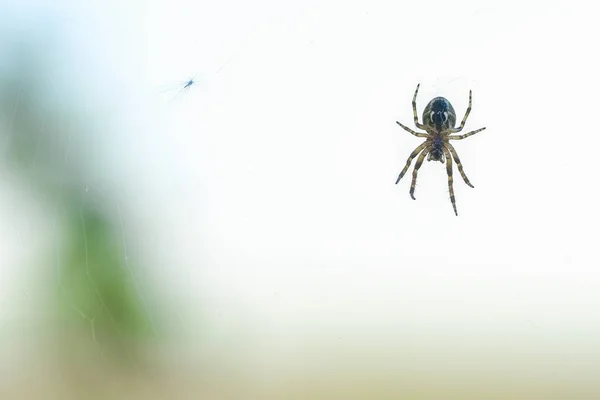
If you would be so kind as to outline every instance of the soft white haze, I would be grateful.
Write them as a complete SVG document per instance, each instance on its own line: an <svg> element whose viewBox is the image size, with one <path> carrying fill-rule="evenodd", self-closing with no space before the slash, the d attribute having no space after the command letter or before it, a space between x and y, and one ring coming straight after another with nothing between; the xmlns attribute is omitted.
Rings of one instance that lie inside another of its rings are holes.
<svg viewBox="0 0 600 400"><path fill-rule="evenodd" d="M199 85L170 103L162 139L175 152L155 168L178 187L154 191L166 204L157 212L167 217L162 228L173 230L166 251L179 256L169 269L184 273L188 293L201 293L207 312L223 322L222 310L236 310L254 323L259 337L295 342L297 335L377 337L397 346L425 334L427 344L448 348L456 343L458 353L502 353L514 346L529 354L585 354L599 370L600 277L595 249L595 228L599 222L596 149L599 143L594 120L598 82L595 49L598 32L594 9L579 2L313 2L303 6L275 3L226 2L192 9L171 3L150 8L147 21L149 82L184 80L194 73ZM459 216L455 218L448 198L445 169L441 164L425 163L420 172L415 202L408 196L409 177L394 186L397 175L419 140L396 126L396 119L412 127L411 96L420 81L419 114L429 99L440 94L451 100L460 119L467 105L469 88L473 90L473 110L467 124L468 130L486 126L487 130L455 145L475 189L468 188L455 171L455 187Z"/></svg>
<svg viewBox="0 0 600 400"><path fill-rule="evenodd" d="M345 4L328 2L288 8L281 5L222 3L219 9L197 7L196 12L173 4L150 9L148 54L152 82L171 82L195 76L199 86L168 99L162 139L174 154L158 154L163 164L155 164L159 183L177 186L153 191L170 205L156 211L172 216L173 245L185 252L186 270L229 300L234 292L244 304L256 306L256 310L295 320L301 315L330 320L348 316L360 323L357 312L394 320L405 307L422 308L421 315L447 315L451 306L469 318L488 318L501 311L511 321L494 319L507 328L519 318L559 321L579 308L580 323L590 326L597 309L586 308L580 284L591 285L596 274L592 228L598 220L594 151L597 138L591 123L597 86L595 55L588 53L595 30L592 14L572 4L510 4L451 2ZM415 202L408 195L410 177L393 184L409 153L421 142L395 125L396 119L412 127L411 97L418 82L422 82L418 100L419 114L429 99L441 94L451 100L460 119L467 105L469 88L473 90L473 108L466 130L487 126L486 131L454 144L476 189L467 188L456 172L455 187L459 216L455 218L448 198L445 169L441 164L425 163L419 176ZM227 59L232 58L218 74L214 73Z"/></svg>

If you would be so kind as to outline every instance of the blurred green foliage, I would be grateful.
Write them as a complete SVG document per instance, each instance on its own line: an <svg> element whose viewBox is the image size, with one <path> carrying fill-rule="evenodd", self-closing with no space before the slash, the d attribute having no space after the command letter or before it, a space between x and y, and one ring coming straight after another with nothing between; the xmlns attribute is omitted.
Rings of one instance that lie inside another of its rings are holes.
<svg viewBox="0 0 600 400"><path fill-rule="evenodd" d="M93 126L94 117L80 114L83 108L74 107L75 102L52 86L52 75L47 72L59 69L60 65L53 65L45 56L48 50L40 51L38 47L19 42L8 54L12 56L0 67L0 110L5 162L14 174L35 190L35 195L59 216L59 204L62 212L59 218L62 248L56 250L60 256L57 273L58 281L46 283L54 287L56 295L57 327L60 332L65 322L71 320L82 335L93 338L105 353L134 355L137 343L153 334L153 325L138 289L123 247L122 233L105 207L93 207L97 199L90 200L84 183L93 168L84 155L93 141L89 138L100 130ZM44 267L55 268L54 261Z"/></svg>

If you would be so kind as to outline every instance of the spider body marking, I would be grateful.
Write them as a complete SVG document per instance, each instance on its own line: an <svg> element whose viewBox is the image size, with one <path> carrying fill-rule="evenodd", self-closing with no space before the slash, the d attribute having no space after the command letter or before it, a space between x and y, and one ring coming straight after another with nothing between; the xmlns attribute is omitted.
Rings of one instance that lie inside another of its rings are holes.
<svg viewBox="0 0 600 400"><path fill-rule="evenodd" d="M416 132L397 121L398 125L415 136L427 139L412 152L396 181L396 185L407 171L413 159L418 156L413 172L410 193L411 197L415 200L414 193L418 171L426 155L428 161L439 161L446 164L450 199L456 216L457 214L453 186L453 159L463 179L468 186L473 187L464 172L462 164L455 149L448 141L453 140L461 140L466 138L486 129L485 127L460 135L451 135L462 131L471 110L472 98L472 92L469 93L469 104L459 127L455 127L456 123L456 113L450 102L443 97L437 97L431 100L424 109L422 116L423 124L419 123L416 105L416 100L420 84L418 84L414 94L412 104L414 120L416 127L423 130L427 133Z"/></svg>
<svg viewBox="0 0 600 400"><path fill-rule="evenodd" d="M432 130L440 133L449 128L454 128L456 121L456 114L454 109L450 102L443 97L436 97L429 102L424 110L422 117L426 130L428 131Z"/></svg>

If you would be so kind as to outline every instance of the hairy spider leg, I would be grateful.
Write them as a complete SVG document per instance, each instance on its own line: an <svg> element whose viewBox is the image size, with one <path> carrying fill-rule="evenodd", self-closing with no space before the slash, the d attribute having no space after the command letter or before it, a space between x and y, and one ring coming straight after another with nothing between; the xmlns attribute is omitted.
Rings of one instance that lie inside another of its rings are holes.
<svg viewBox="0 0 600 400"><path fill-rule="evenodd" d="M413 112L414 116L414 122L417 127L417 128L425 130L424 126L418 122L418 117L416 104L416 100L418 92L420 86L420 82L416 88L413 98L412 103Z"/></svg>
<svg viewBox="0 0 600 400"><path fill-rule="evenodd" d="M452 159L451 155L449 151L446 147L443 148L445 155L446 153L446 167L448 178L448 184L451 202L456 216L458 215L457 212L453 187L453 170Z"/></svg>
<svg viewBox="0 0 600 400"><path fill-rule="evenodd" d="M470 182L465 173L461 162L457 153L453 146L449 143L446 142L445 145L451 153L457 165L457 167L463 179L467 185L473 188L475 187L470 183Z"/></svg>
<svg viewBox="0 0 600 400"><path fill-rule="evenodd" d="M396 121L397 124L410 133L418 137L428 137L429 135L425 133L420 133L416 132L400 123L401 122Z"/></svg>
<svg viewBox="0 0 600 400"><path fill-rule="evenodd" d="M471 111L472 105L472 92L470 89L469 94L469 104L464 116L459 127L450 129L450 133L457 133L461 131L463 129L467 119Z"/></svg>
<svg viewBox="0 0 600 400"><path fill-rule="evenodd" d="M425 148L428 144L427 140L420 145L412 152L407 160L405 167L403 169L398 177L396 181L396 185L398 183L407 171L413 159Z"/></svg>
<svg viewBox="0 0 600 400"><path fill-rule="evenodd" d="M427 146L422 152L418 158L415 164L413 172L411 185L410 188L410 195L413 200L416 200L414 196L415 187L417 178L418 171L422 164L426 155L428 154L431 149L431 146Z"/></svg>
<svg viewBox="0 0 600 400"><path fill-rule="evenodd" d="M462 135L454 136L447 136L447 139L450 140L461 140L473 135L486 129L486 127L484 127L467 133Z"/></svg>

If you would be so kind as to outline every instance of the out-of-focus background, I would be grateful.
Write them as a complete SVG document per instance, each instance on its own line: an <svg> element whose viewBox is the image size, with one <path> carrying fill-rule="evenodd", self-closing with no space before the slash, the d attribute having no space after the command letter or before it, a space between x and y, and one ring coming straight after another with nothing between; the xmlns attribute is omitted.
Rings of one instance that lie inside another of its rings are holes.
<svg viewBox="0 0 600 400"><path fill-rule="evenodd" d="M600 397L600 268L596 252L599 222L597 95L599 88L597 5L581 1L275 2L102 1L90 2L29 0L0 3L0 399L592 399ZM455 145L475 190L467 187L456 173L454 182L459 216L454 216L448 197L445 168L440 163L425 163L420 171L415 202L408 196L409 178L393 184L409 153L421 142L394 124L397 120L412 127L411 97L419 81L418 113L435 95L449 98L461 119L473 89L473 109L465 129L488 129Z"/></svg>

